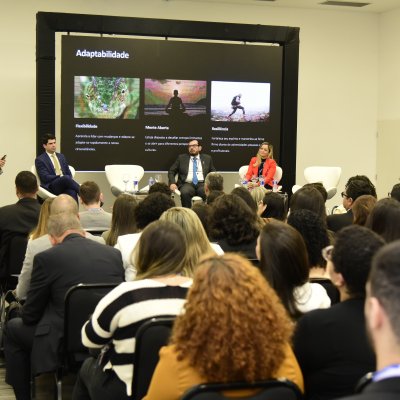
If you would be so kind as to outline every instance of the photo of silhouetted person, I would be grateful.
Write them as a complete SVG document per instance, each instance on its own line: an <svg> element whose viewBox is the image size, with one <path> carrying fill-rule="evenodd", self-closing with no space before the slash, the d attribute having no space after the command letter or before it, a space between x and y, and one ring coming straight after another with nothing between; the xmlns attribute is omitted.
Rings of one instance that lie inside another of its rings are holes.
<svg viewBox="0 0 400 400"><path fill-rule="evenodd" d="M175 89L173 92L173 97L171 97L165 109L166 112L172 116L181 115L186 111L186 109L183 103L181 98L178 95L179 91Z"/></svg>
<svg viewBox="0 0 400 400"><path fill-rule="evenodd" d="M234 96L231 102L232 108L233 110L229 116L229 117L233 115L237 110L237 109L241 109L243 113L244 116L245 114L245 110L243 106L241 106L241 100L242 94L237 94L239 95Z"/></svg>

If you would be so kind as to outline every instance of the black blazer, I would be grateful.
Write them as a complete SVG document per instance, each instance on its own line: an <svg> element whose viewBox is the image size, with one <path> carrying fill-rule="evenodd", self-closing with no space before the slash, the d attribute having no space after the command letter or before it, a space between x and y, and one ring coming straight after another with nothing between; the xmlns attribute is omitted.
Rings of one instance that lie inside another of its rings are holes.
<svg viewBox="0 0 400 400"><path fill-rule="evenodd" d="M189 163L191 155L187 154L180 154L176 160L169 170L168 173L169 184L176 183L178 187L182 186L185 182L188 174ZM204 179L208 173L216 171L216 170L213 164L211 156L204 154L200 154L200 159L202 166ZM178 179L175 183L175 175L178 174Z"/></svg>
<svg viewBox="0 0 400 400"><path fill-rule="evenodd" d="M329 215L327 218L327 223L328 229L334 232L338 231L344 227L351 225L353 222L353 214L351 209L345 213L341 214L337 214Z"/></svg>
<svg viewBox="0 0 400 400"><path fill-rule="evenodd" d="M22 309L22 321L28 325L37 325L31 355L31 366L33 375L56 370L58 364L58 354L64 327L64 297L69 288L80 283L118 283L124 281L124 272L121 254L118 250L98 243L92 240L84 238L77 234L69 234L62 243L36 255L34 259L31 282L26 301Z"/></svg>
<svg viewBox="0 0 400 400"><path fill-rule="evenodd" d="M386 379L376 382L372 382L366 386L361 393L343 398L340 400L376 400L380 399L385 400L398 400L400 397L400 378L398 377L396 378L390 378Z"/></svg>

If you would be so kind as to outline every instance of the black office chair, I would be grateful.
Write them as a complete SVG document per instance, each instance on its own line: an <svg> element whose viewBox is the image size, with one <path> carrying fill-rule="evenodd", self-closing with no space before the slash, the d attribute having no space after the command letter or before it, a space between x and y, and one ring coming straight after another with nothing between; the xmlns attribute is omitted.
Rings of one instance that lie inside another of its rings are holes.
<svg viewBox="0 0 400 400"><path fill-rule="evenodd" d="M84 360L90 356L89 351L82 343L81 338L81 330L83 325L94 311L99 301L109 292L119 284L116 283L106 283L102 284L82 284L76 285L70 288L65 295L64 316L64 333L63 344L60 356L61 363L56 373L57 398L62 399L62 377L69 371L78 371Z"/></svg>
<svg viewBox="0 0 400 400"><path fill-rule="evenodd" d="M259 389L254 395L239 397L235 397L235 399L248 400L301 400L303 397L298 387L291 381L284 379L272 379L270 380L260 381L252 383L241 382L225 383L210 383L198 385L190 389L182 396L181 400L225 400L233 398L223 394L224 391L229 391Z"/></svg>
<svg viewBox="0 0 400 400"><path fill-rule="evenodd" d="M134 360L134 373L132 391L133 395L132 396L133 400L141 400L147 393L154 370L159 360L159 352L160 348L168 344L169 339L175 317L161 317L159 318L154 318L142 324L138 330L136 336L136 340Z"/></svg>

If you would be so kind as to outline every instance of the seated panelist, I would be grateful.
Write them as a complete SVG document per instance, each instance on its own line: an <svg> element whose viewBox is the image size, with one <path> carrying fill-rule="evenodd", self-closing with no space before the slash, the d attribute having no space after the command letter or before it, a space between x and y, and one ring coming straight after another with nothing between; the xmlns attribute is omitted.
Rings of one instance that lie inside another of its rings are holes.
<svg viewBox="0 0 400 400"><path fill-rule="evenodd" d="M47 134L42 137L42 144L45 151L35 159L35 164L36 170L41 182L40 183L42 187L56 195L63 194L67 194L73 197L78 203L78 195L80 187L78 183L74 181L66 159L64 155L56 152L56 140L54 135L50 134Z"/></svg>
<svg viewBox="0 0 400 400"><path fill-rule="evenodd" d="M257 177L262 176L264 177L265 186L273 187L273 180L276 170L277 163L273 158L273 146L267 142L263 142L260 146L259 150L256 156L251 158L246 176L250 186L252 185L251 180L253 176Z"/></svg>

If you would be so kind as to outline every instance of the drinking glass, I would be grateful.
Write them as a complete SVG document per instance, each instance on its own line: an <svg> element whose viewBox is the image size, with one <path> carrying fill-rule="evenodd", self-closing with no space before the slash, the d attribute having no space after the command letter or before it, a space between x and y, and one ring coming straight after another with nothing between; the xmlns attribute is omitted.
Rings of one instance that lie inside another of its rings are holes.
<svg viewBox="0 0 400 400"><path fill-rule="evenodd" d="M127 192L127 184L129 181L129 174L125 173L122 175L122 179L125 185L125 190L123 191Z"/></svg>

